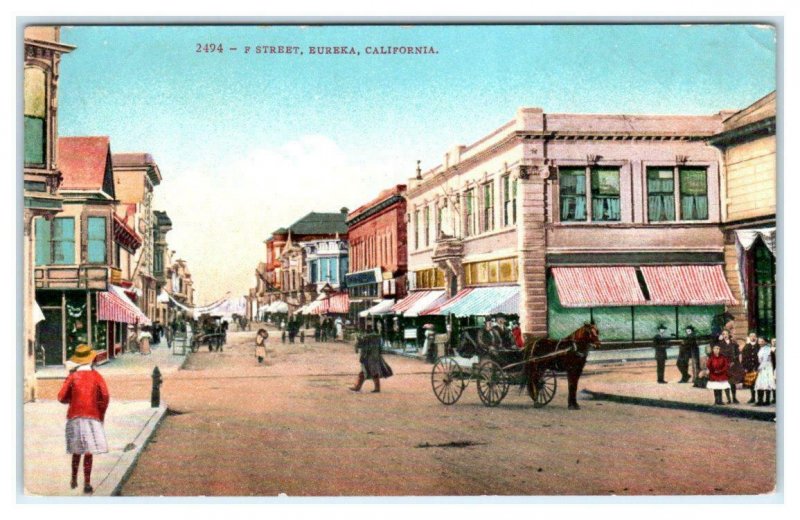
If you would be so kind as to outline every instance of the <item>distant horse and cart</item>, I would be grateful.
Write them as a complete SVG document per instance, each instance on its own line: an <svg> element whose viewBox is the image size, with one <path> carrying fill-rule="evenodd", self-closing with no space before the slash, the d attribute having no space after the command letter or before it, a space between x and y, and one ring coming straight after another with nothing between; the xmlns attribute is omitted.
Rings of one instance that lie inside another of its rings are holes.
<svg viewBox="0 0 800 520"><path fill-rule="evenodd" d="M227 323L222 320L222 316L215 315L203 314L198 321L198 329L195 333L192 338L191 348L192 352L197 352L202 344L208 347L209 352L221 352L226 341L227 331Z"/></svg>
<svg viewBox="0 0 800 520"><path fill-rule="evenodd" d="M590 348L598 348L600 344L599 334L594 324L588 322L565 338L559 340L544 338L527 340L523 349L513 347L497 348L484 346L479 339L480 328L471 328L461 331L455 351L438 359L432 370L431 381L433 391L438 400L448 406L457 402L470 382L475 381L479 398L485 406L493 407L499 405L507 395L512 384L527 388L528 394L534 402L534 407L544 407L554 398L557 388L557 372L566 372L568 386L568 409L580 409L577 400L577 388Z"/></svg>

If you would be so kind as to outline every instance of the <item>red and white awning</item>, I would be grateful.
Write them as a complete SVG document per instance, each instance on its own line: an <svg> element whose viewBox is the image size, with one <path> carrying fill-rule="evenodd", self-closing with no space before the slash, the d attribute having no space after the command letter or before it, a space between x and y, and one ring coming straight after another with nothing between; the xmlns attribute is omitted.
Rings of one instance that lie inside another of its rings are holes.
<svg viewBox="0 0 800 520"><path fill-rule="evenodd" d="M641 270L649 291L651 305L673 305L677 306L686 305L734 305L738 303L734 297L728 285L721 265L680 265L678 266L642 266Z"/></svg>
<svg viewBox="0 0 800 520"><path fill-rule="evenodd" d="M323 301L322 306L322 313L325 314L329 313L336 314L349 314L349 295L346 293L340 293L334 295Z"/></svg>
<svg viewBox="0 0 800 520"><path fill-rule="evenodd" d="M615 266L613 267L564 267L552 268L560 303L565 307L595 307L648 305L638 281L635 268L631 266Z"/></svg>
<svg viewBox="0 0 800 520"><path fill-rule="evenodd" d="M151 321L147 317L128 297L123 289L113 285L109 285L109 291L97 293L97 319L101 321L110 321L122 323L146 325L150 325Z"/></svg>

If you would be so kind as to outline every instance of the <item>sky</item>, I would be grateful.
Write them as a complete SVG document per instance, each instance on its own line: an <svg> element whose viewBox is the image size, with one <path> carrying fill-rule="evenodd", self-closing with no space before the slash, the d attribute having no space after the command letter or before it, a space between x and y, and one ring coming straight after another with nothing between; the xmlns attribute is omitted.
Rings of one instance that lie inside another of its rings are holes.
<svg viewBox="0 0 800 520"><path fill-rule="evenodd" d="M353 210L393 184L404 183L415 174L417 159L425 170L440 164L444 153L455 145L472 143L512 119L519 106L538 106L551 113L704 114L743 108L776 88L776 41L772 27L745 25L547 25L469 26L80 26L63 28L61 40L78 48L62 58L59 88L59 132L60 136L109 135L113 152L150 152L159 165L164 180L155 190L155 209L166 210L174 225L166 238L177 257L187 260L193 276L197 303L210 302L227 293L242 296L255 284L255 266L266 257L263 241L277 228L289 225L310 211L337 212L342 206ZM367 46L429 46L436 53L415 55L367 55ZM256 54L256 46L297 46L303 54ZM359 55L310 53L310 47L352 47ZM203 52L205 43L223 47L223 52Z"/></svg>

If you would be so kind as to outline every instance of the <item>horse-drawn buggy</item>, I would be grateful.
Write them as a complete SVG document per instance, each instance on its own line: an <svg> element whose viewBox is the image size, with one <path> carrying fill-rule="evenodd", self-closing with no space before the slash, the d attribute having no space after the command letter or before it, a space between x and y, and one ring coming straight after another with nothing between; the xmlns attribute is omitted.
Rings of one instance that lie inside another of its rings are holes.
<svg viewBox="0 0 800 520"><path fill-rule="evenodd" d="M470 328L462 330L455 348L445 356L438 359L432 370L431 381L434 394L444 405L451 405L457 402L470 382L475 381L479 397L483 404L490 407L499 405L508 393L511 385L518 385L521 391L525 388L537 408L547 405L555 396L558 382L557 372L567 372L570 409L578 409L576 394L578 381L584 368L589 348L599 346L599 336L595 325L587 323L565 338L556 340L546 338L527 341L523 349L518 348L510 341L491 342L485 339L484 330L480 328Z"/></svg>
<svg viewBox="0 0 800 520"><path fill-rule="evenodd" d="M226 342L226 325L222 320L222 316L205 314L202 314L198 321L198 329L193 335L191 347L192 352L197 352L201 345L207 345L209 352L215 351L219 352L223 350L223 346Z"/></svg>

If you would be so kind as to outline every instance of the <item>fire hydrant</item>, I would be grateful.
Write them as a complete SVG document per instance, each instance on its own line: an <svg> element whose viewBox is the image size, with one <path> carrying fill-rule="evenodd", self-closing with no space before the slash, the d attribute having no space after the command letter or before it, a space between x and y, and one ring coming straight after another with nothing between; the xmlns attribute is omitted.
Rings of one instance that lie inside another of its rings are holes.
<svg viewBox="0 0 800 520"><path fill-rule="evenodd" d="M152 374L151 403L151 407L156 408L160 407L160 386L162 385L163 381L159 368L156 366L153 371Z"/></svg>

